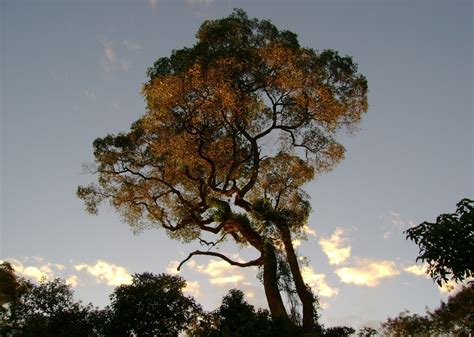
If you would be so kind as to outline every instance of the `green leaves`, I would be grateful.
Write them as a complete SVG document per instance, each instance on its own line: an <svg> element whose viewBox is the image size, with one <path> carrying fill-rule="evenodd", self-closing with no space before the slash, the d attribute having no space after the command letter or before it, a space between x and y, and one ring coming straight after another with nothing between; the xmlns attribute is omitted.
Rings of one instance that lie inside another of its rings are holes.
<svg viewBox="0 0 474 337"><path fill-rule="evenodd" d="M459 282L474 275L474 201L466 198L458 202L456 212L451 214L440 214L434 223L426 222L405 231L407 238L413 241L419 246L420 250L417 260L428 262L428 271L432 278L440 285L450 279Z"/></svg>

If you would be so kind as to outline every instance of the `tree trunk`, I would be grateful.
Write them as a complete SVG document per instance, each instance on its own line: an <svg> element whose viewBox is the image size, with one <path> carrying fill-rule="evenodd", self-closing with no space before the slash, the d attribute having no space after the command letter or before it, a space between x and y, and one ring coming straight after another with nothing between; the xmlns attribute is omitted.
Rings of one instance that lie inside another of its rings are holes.
<svg viewBox="0 0 474 337"><path fill-rule="evenodd" d="M314 299L313 295L304 282L299 266L296 254L293 247L290 230L286 224L277 224L280 231L284 245L287 258L293 278L297 293L301 301L303 308L303 328L304 332L311 332L314 328Z"/></svg>
<svg viewBox="0 0 474 337"><path fill-rule="evenodd" d="M281 319L286 322L291 329L295 325L289 318L285 308L283 302L280 292L278 288L278 283L277 270L278 266L276 257L274 249L270 244L266 243L265 246L264 256L263 275L263 282L266 296L269 308L273 319Z"/></svg>

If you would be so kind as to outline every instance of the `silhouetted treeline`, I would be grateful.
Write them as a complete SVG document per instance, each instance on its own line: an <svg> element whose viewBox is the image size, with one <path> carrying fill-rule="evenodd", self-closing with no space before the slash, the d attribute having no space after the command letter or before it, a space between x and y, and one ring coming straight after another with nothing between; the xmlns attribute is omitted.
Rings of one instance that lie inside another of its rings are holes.
<svg viewBox="0 0 474 337"><path fill-rule="evenodd" d="M0 336L11 337L50 337L54 336L83 337L99 337L152 336L175 337L183 333L193 337L290 337L284 321L273 321L268 310L258 309L246 302L242 291L233 289L224 297L220 306L212 312L205 312L193 297L182 294L186 284L182 277L164 274L157 275L149 273L135 274L131 284L116 287L110 297L110 304L102 309L74 301L72 288L63 279L43 280L37 284L17 276L9 263L4 261L0 266ZM318 324L313 336L345 337L355 331L350 327L339 327L326 329Z"/></svg>
<svg viewBox="0 0 474 337"><path fill-rule="evenodd" d="M432 311L427 310L426 315L410 314L408 310L401 312L396 318L389 318L382 324L382 328L384 335L397 336L421 336L450 335L460 337L466 337L471 336L474 332L474 283L470 283L469 285L462 288L459 292L449 297L446 302L442 301L439 307Z"/></svg>

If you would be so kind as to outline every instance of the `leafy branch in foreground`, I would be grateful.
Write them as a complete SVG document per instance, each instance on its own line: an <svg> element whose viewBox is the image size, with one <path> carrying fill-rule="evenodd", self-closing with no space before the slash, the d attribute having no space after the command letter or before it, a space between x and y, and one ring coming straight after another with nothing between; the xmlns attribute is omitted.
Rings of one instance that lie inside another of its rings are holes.
<svg viewBox="0 0 474 337"><path fill-rule="evenodd" d="M428 266L427 271L433 279L440 285L450 279L460 282L473 276L474 268L474 201L464 197L457 205L456 212L451 214L440 214L434 223L424 222L417 226L409 229L405 231L407 238L413 241L419 246L420 250L417 260L427 262Z"/></svg>

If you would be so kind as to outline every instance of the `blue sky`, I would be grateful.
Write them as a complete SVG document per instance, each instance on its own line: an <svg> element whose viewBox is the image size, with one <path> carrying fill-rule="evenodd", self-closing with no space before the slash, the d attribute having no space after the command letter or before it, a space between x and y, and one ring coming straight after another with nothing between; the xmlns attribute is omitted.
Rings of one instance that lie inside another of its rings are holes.
<svg viewBox="0 0 474 337"><path fill-rule="evenodd" d="M320 295L323 308L321 321L328 325L346 324L358 327L364 324L373 324L406 309L423 314L425 306L435 308L447 295L414 267L418 247L404 239L403 229L426 220L432 221L441 213L454 211L456 202L465 197L473 197L473 50L472 1L221 1L217 0L43 1L1 0L1 88L1 219L0 258L15 261L19 273L34 278L41 274L69 278L78 299L104 306L114 285L128 280L129 274L147 271L162 273L194 249L196 245L183 245L169 239L163 231L151 230L135 236L112 210L105 208L96 216L87 215L75 193L76 186L94 179L81 171L82 164L92 160L92 141L97 137L126 130L145 110L144 100L139 93L141 84L146 81L145 71L157 58L169 55L171 50L194 44L195 33L203 20L226 16L236 7L245 9L251 17L271 20L277 27L297 33L302 45L321 50L330 48L352 56L369 83L369 112L364 116L359 133L340 138L347 150L346 158L334 171L322 176L307 186L313 210L308 226L316 232L298 247L299 253L309 258L309 266L305 273L307 280ZM202 257L183 268L182 275L190 284L188 290L208 309L214 309L229 288L239 287L245 290L249 301L259 306L265 306L265 299L254 270L240 270ZM229 244L223 250L244 258L252 256L252 251L240 251Z"/></svg>

